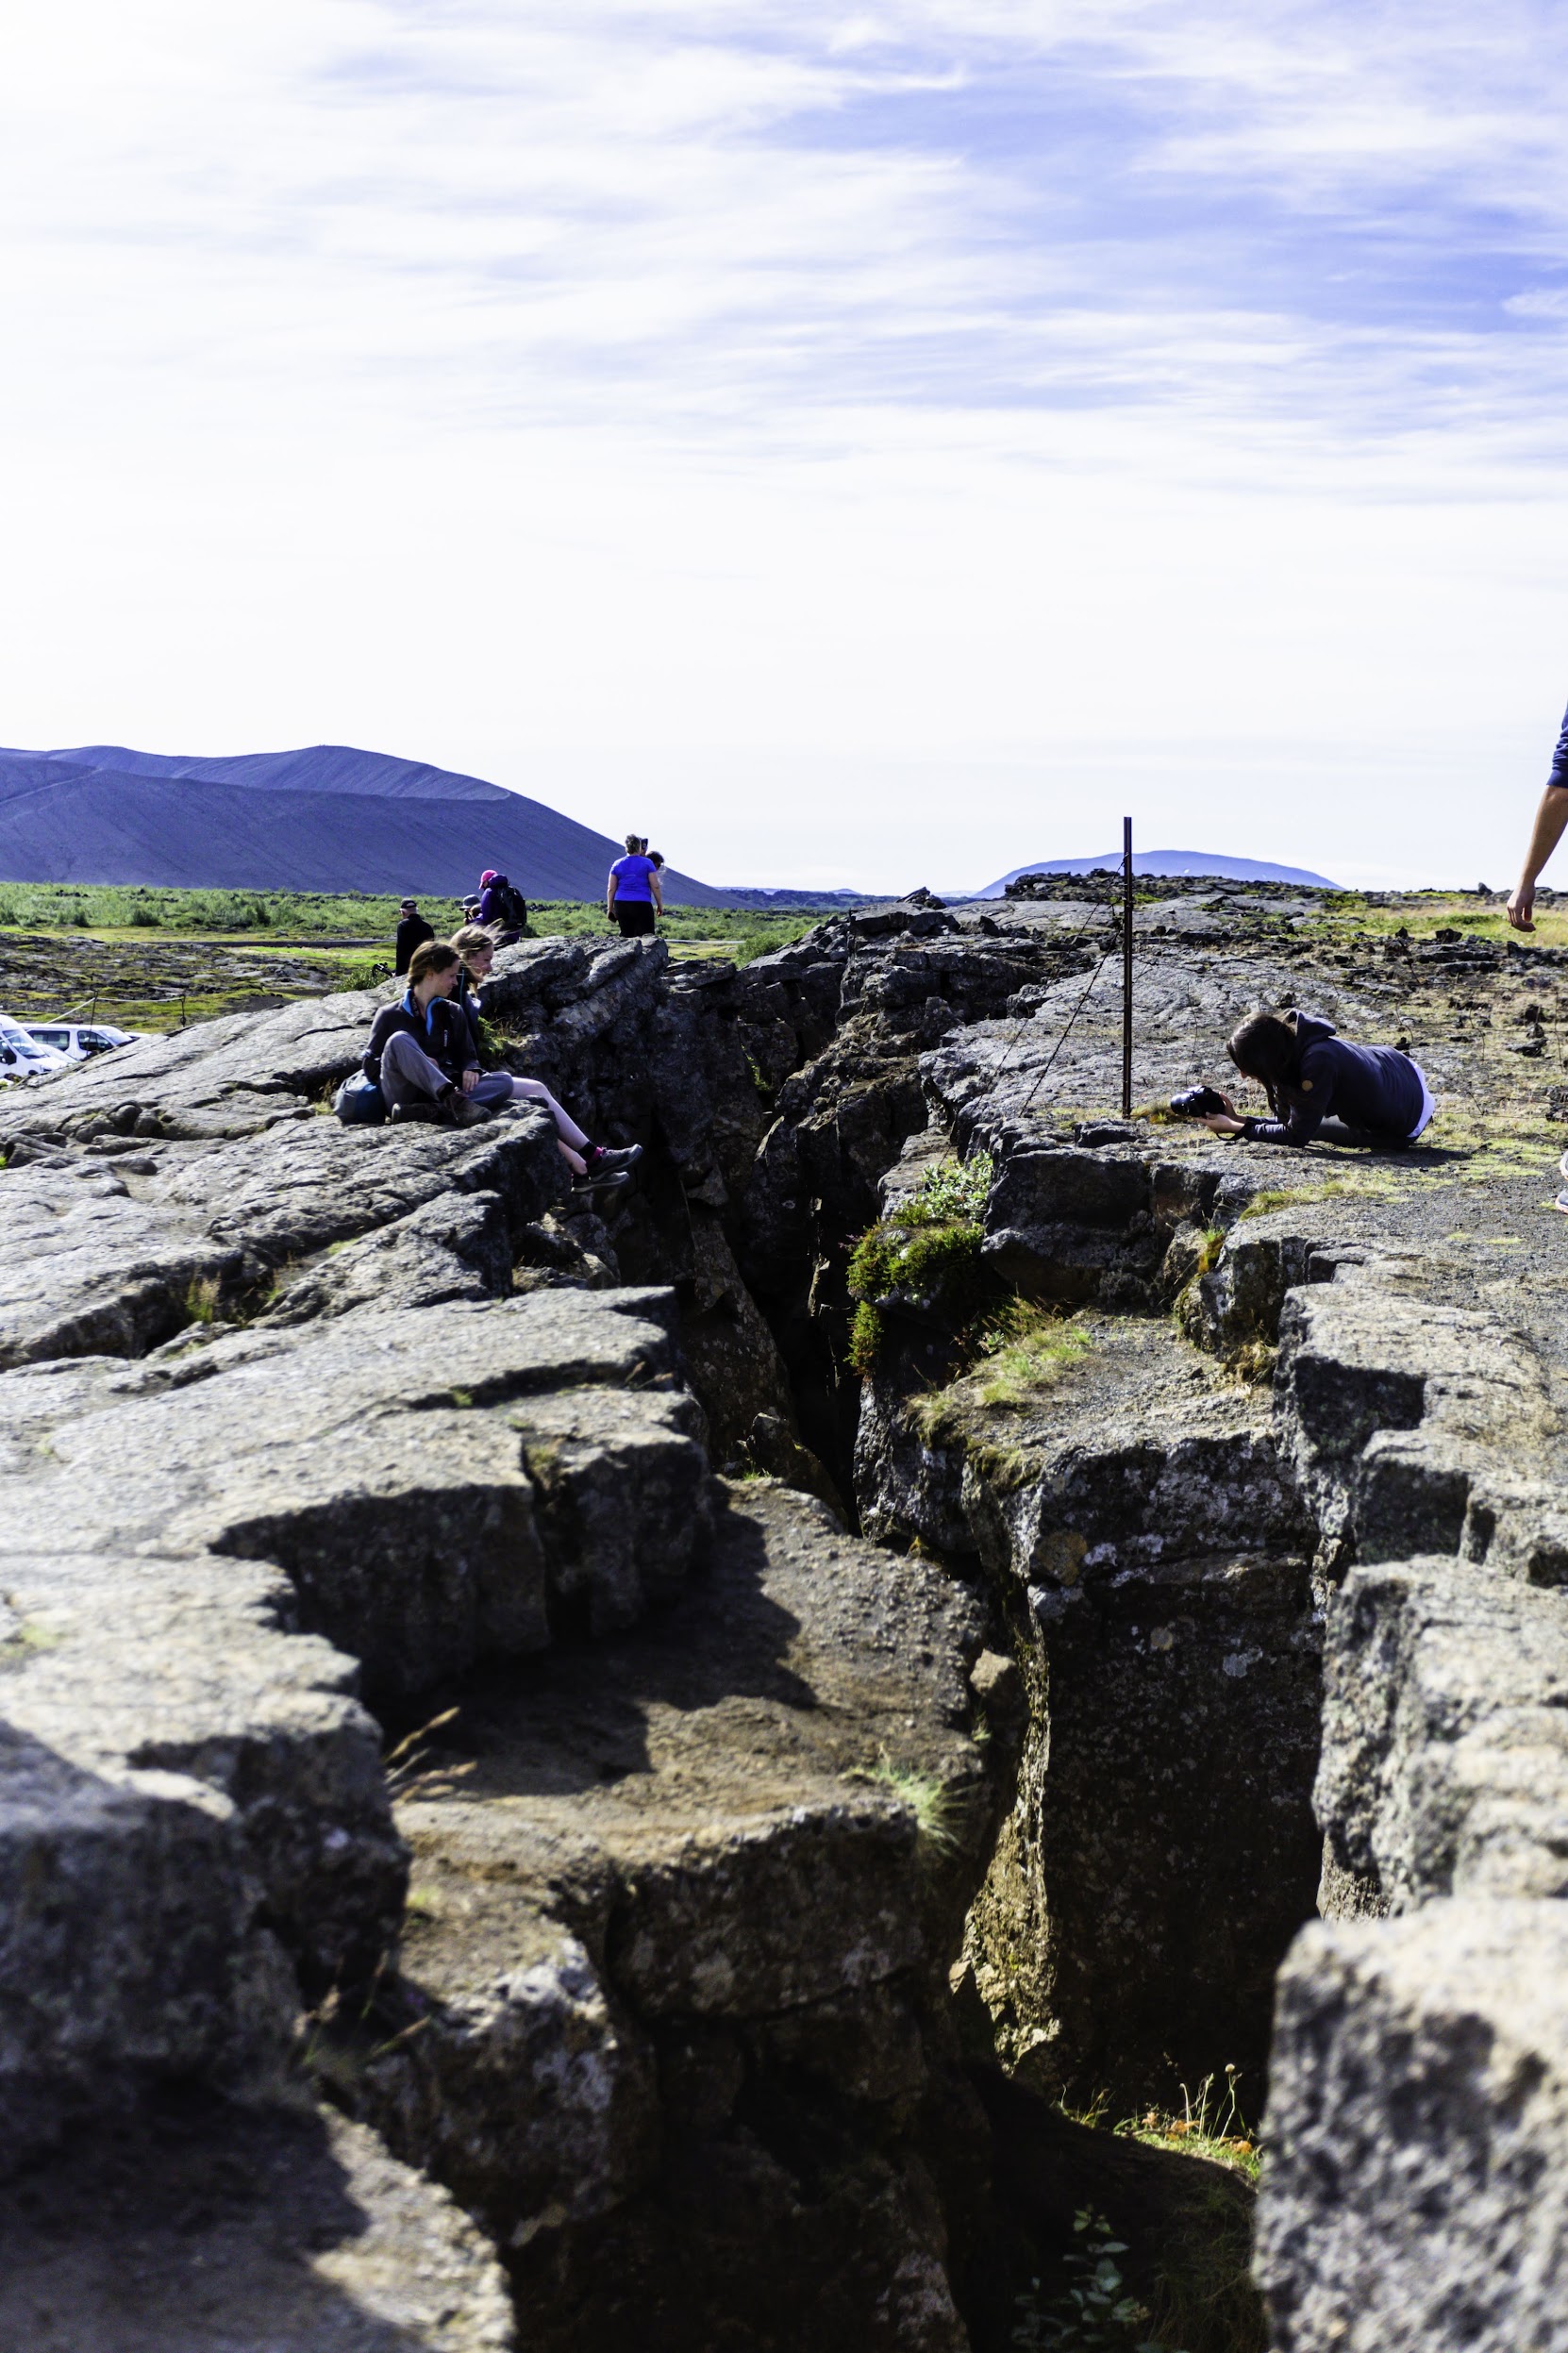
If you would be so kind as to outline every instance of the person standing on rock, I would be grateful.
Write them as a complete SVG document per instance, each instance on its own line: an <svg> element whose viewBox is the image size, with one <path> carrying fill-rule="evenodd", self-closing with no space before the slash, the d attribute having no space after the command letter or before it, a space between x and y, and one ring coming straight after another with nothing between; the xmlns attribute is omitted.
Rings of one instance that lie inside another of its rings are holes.
<svg viewBox="0 0 1568 2353"><path fill-rule="evenodd" d="M646 854L646 839L630 833L626 838L626 855L611 864L607 884L607 918L617 923L623 937L651 936L656 932L657 914L663 911L659 868Z"/></svg>
<svg viewBox="0 0 1568 2353"><path fill-rule="evenodd" d="M559 1147L575 1175L574 1193L600 1195L626 1189L642 1146L616 1151L595 1146L541 1082L506 1072L483 1072L467 1013L451 1000L459 985L462 963L456 945L428 943L417 948L410 962L409 991L401 1002L378 1010L360 1063L365 1076L379 1085L393 1124L426 1121L466 1128L509 1101L530 1101L547 1110L556 1125Z"/></svg>
<svg viewBox="0 0 1568 2353"><path fill-rule="evenodd" d="M433 927L420 914L417 901L409 895L401 901L395 941L394 973L398 976L407 974L412 954L417 947L434 939Z"/></svg>
<svg viewBox="0 0 1568 2353"><path fill-rule="evenodd" d="M1274 1116L1270 1119L1240 1116L1226 1096L1223 1111L1206 1113L1204 1123L1216 1134L1302 1147L1313 1139L1326 1117L1332 1116L1346 1134L1340 1138L1395 1146L1416 1142L1433 1117L1436 1108L1420 1067L1402 1052L1393 1047L1359 1045L1338 1036L1331 1023L1293 1010L1285 1014L1259 1014L1241 1024L1227 1043L1227 1055L1242 1075L1265 1088Z"/></svg>
<svg viewBox="0 0 1568 2353"><path fill-rule="evenodd" d="M1568 827L1568 713L1564 717L1548 777L1538 809L1521 878L1506 903L1510 926L1526 932L1534 931L1533 909L1538 879Z"/></svg>

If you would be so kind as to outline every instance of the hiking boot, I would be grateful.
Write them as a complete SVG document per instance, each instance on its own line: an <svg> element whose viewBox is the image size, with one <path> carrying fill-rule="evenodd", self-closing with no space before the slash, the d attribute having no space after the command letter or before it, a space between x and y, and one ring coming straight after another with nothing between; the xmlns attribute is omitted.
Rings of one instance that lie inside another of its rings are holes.
<svg viewBox="0 0 1568 2353"><path fill-rule="evenodd" d="M487 1115L483 1109L455 1088L448 1090L440 1097L436 1114L442 1123L459 1128L467 1128L483 1123Z"/></svg>
<svg viewBox="0 0 1568 2353"><path fill-rule="evenodd" d="M630 1171L642 1158L643 1147L638 1144L623 1148L597 1147L590 1162L590 1176L598 1176L618 1171Z"/></svg>
<svg viewBox="0 0 1568 2353"><path fill-rule="evenodd" d="M439 1105L428 1097L395 1103L390 1110L390 1122L397 1125L415 1123L436 1124L440 1122L442 1114Z"/></svg>
<svg viewBox="0 0 1568 2353"><path fill-rule="evenodd" d="M601 1201L613 1198L625 1193L631 1184L630 1170L620 1168L601 1174L592 1171L588 1175L575 1179L572 1188L573 1199Z"/></svg>

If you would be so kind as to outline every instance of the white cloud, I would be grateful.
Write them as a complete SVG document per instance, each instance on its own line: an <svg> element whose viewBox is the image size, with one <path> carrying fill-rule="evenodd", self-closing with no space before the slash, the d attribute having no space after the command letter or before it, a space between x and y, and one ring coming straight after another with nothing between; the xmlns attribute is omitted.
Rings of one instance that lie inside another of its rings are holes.
<svg viewBox="0 0 1568 2353"><path fill-rule="evenodd" d="M1103 849L1128 802L1143 834L1348 871L1356 862L1503 874L1563 696L1565 163L1543 103L1565 36L1536 6L1384 8L923 0L878 8L660 5L196 0L59 0L16 22L0 92L0 290L11 358L1 376L9 741L125 740L187 750L347 738L479 769L618 830L620 795L645 777L671 856L726 877L974 881L1036 854Z"/></svg>

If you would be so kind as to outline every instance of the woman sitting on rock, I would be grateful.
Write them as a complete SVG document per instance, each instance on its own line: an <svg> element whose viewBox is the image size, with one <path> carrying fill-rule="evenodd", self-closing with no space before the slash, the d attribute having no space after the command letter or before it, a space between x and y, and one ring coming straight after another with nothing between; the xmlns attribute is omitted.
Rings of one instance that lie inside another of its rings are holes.
<svg viewBox="0 0 1568 2353"><path fill-rule="evenodd" d="M1415 1142L1434 1115L1435 1106L1422 1070L1403 1052L1392 1047L1357 1045L1340 1037L1327 1021L1295 1011L1252 1016L1236 1029L1227 1043L1228 1057L1242 1075L1265 1088L1274 1117L1242 1117L1226 1096L1224 1111L1208 1113L1205 1124L1216 1134L1300 1146L1309 1143L1329 1115L1349 1134L1339 1138L1394 1146Z"/></svg>
<svg viewBox="0 0 1568 2353"><path fill-rule="evenodd" d="M468 1127L509 1101L534 1101L549 1110L557 1128L559 1147L575 1176L575 1192L598 1193L626 1188L642 1146L609 1152L593 1144L540 1081L481 1069L475 1027L472 1030L467 1010L454 1001L463 964L456 945L431 942L416 949L410 962L408 992L400 1003L383 1007L376 1014L361 1062L365 1075L379 1086L393 1123L428 1121ZM477 955L483 970L469 965L476 981L489 970L489 957Z"/></svg>

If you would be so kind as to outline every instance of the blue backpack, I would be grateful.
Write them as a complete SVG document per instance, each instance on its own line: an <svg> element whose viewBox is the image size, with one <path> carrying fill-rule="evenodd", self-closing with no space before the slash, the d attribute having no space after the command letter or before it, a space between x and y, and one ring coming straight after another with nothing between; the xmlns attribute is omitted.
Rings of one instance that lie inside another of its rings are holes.
<svg viewBox="0 0 1568 2353"><path fill-rule="evenodd" d="M376 1125L384 1123L388 1116L386 1104L379 1085L360 1073L356 1073L344 1081L334 1097L333 1108L339 1120L346 1125Z"/></svg>

